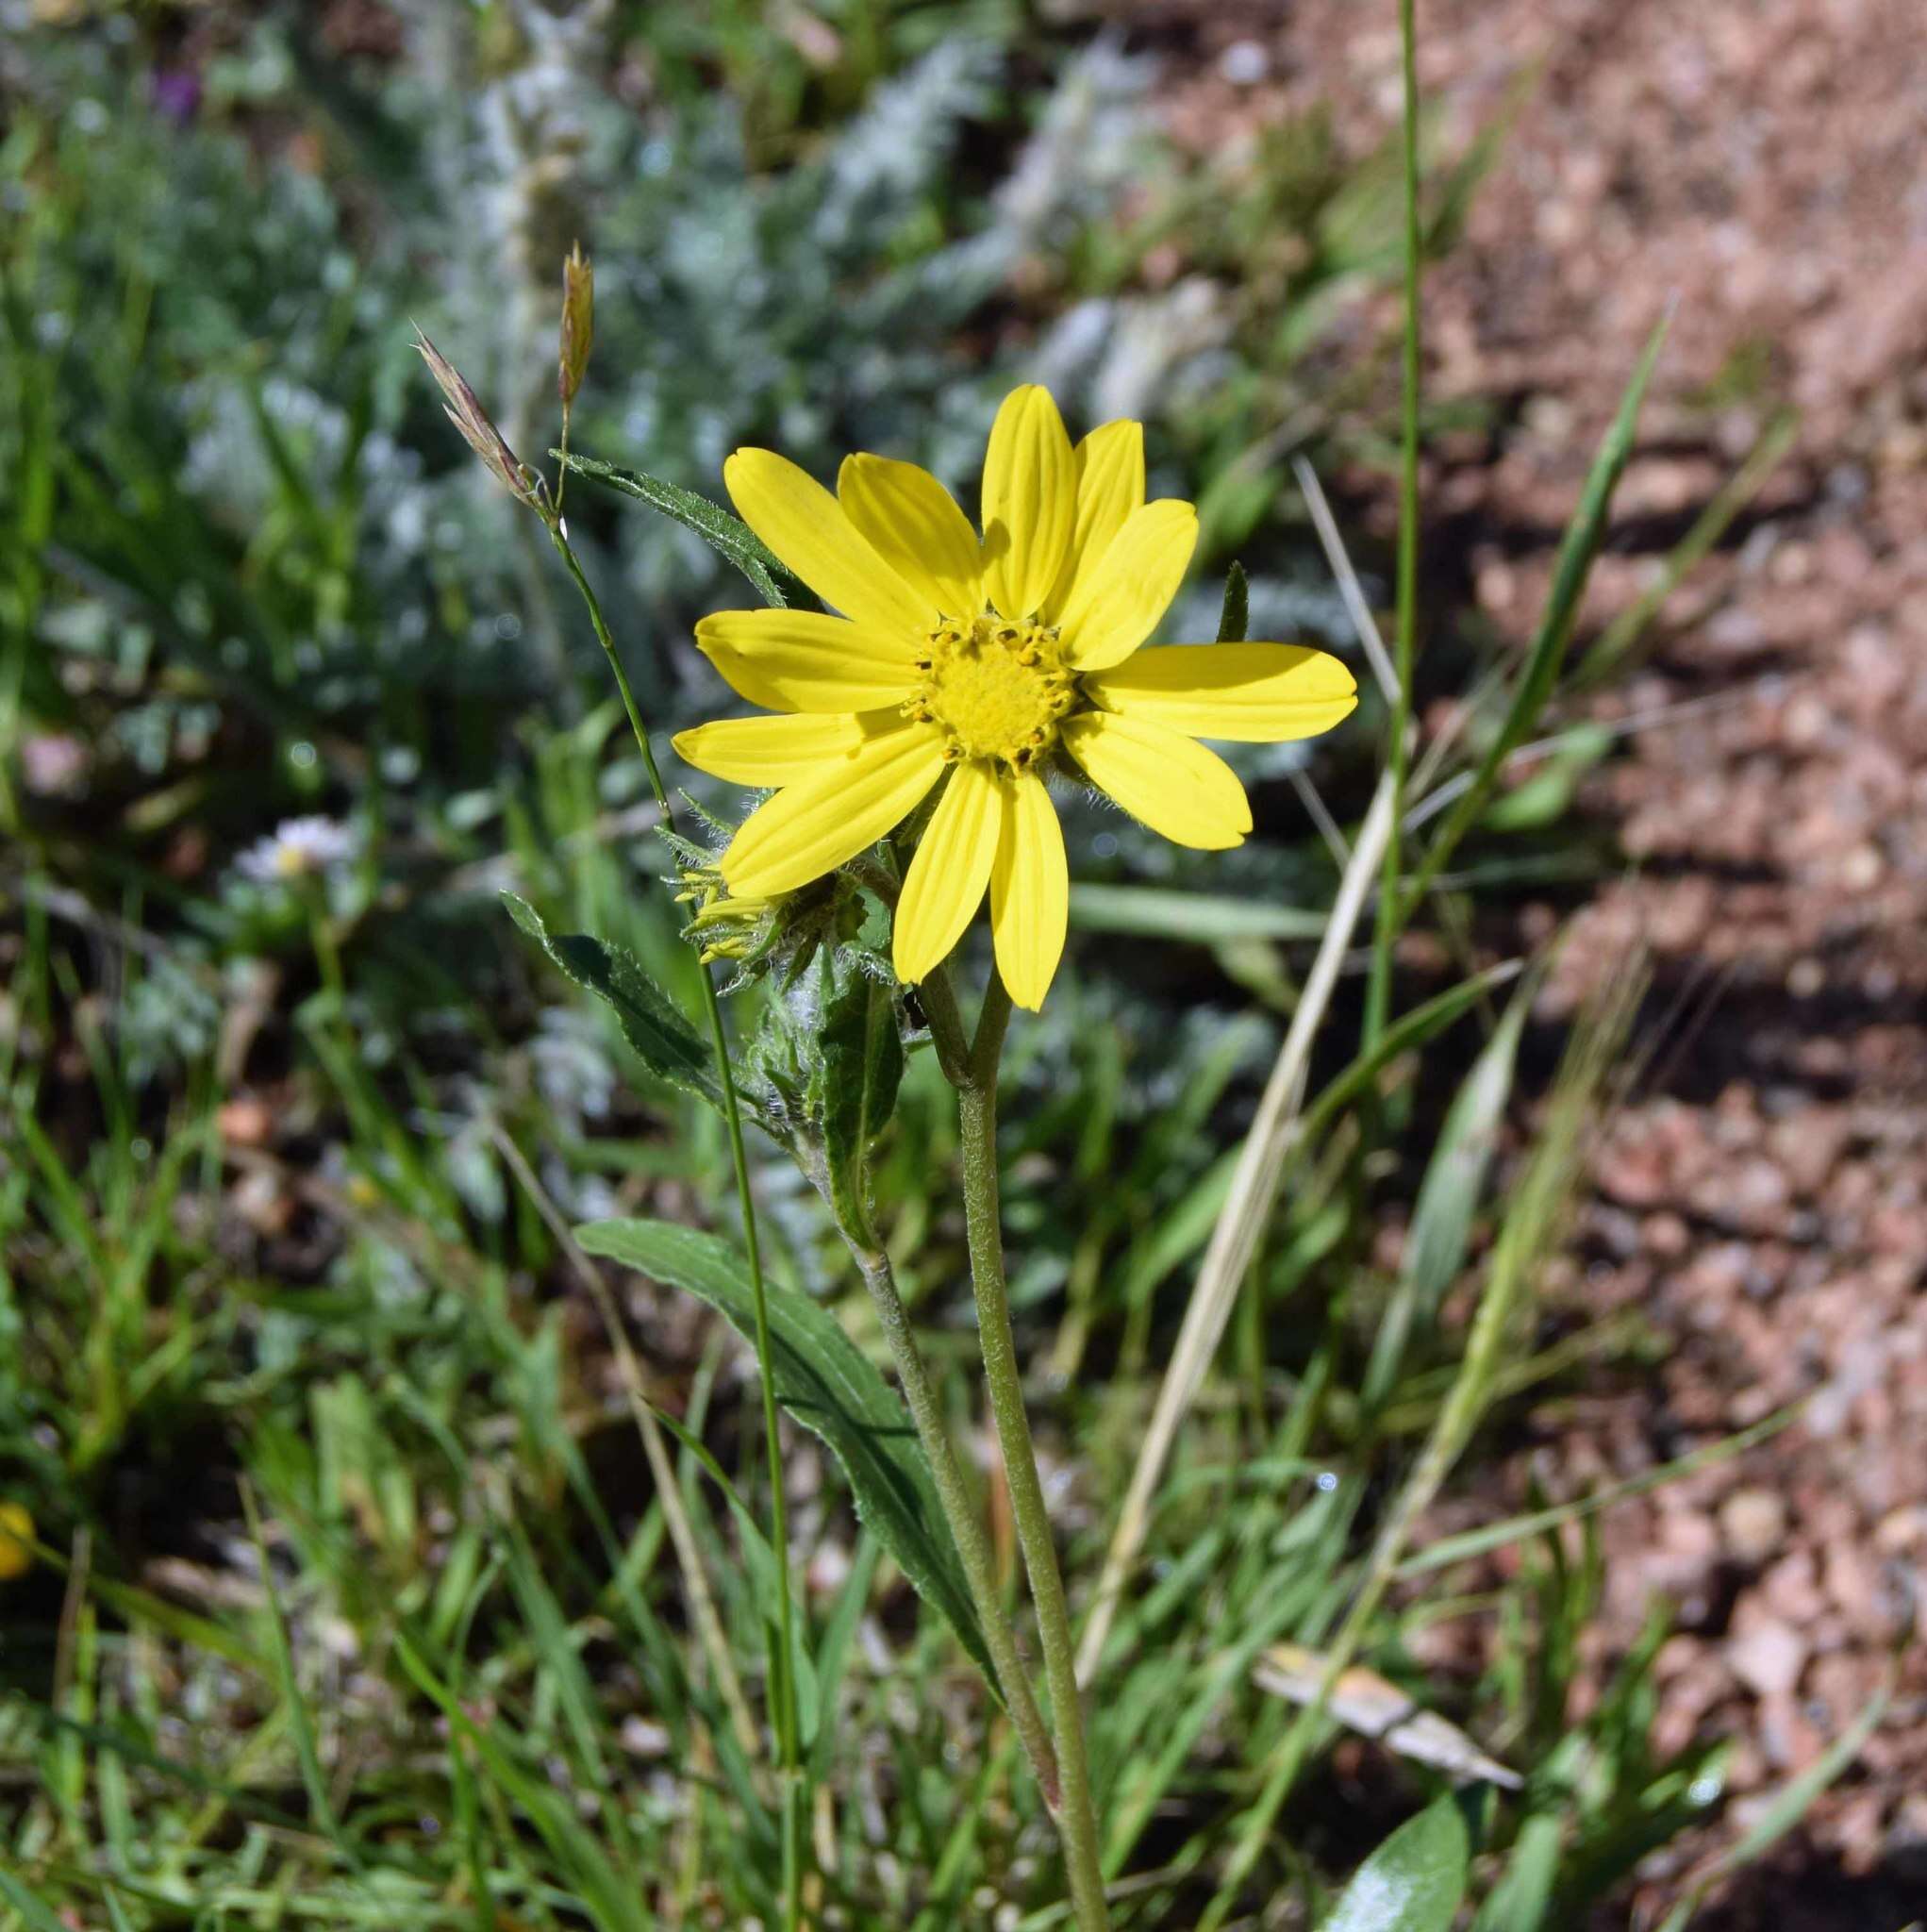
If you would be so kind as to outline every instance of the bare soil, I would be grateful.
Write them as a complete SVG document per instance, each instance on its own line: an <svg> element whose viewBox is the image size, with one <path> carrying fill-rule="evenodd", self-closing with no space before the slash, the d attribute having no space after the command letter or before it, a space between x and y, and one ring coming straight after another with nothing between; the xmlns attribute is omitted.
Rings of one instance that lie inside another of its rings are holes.
<svg viewBox="0 0 1927 1932"><path fill-rule="evenodd" d="M1633 1640L1656 1592L1675 1607L1657 1727L1664 1741L1730 1735L1736 1799L1719 1828L1647 1877L1635 1920L1649 1924L1787 1778L1813 1765L1899 1664L1894 1701L1859 1758L1772 1859L1700 1919L1703 1932L1881 1932L1927 1912L1927 1657L1907 1636L1927 1573L1927 32L1904 0L1420 0L1421 77L1443 153L1457 152L1537 73L1464 238L1426 288L1430 392L1487 403L1499 428L1438 458L1429 475L1427 580L1521 643L1540 608L1558 532L1643 341L1670 302L1675 321L1587 609L1581 644L1651 584L1661 560L1785 402L1801 412L1793 448L1723 544L1664 606L1646 660L1592 708L1602 719L1687 709L1633 736L1583 797L1628 864L1581 908L1544 1002L1554 1018L1643 950L1670 1028L1599 1154L1582 1235L1583 1293L1594 1310L1636 1309L1665 1340L1657 1371L1546 1408L1510 1471L1519 1501L1530 1474L1563 1495L1628 1476L1804 1400L1802 1419L1744 1457L1609 1513L1602 1666ZM1357 154L1385 142L1400 108L1392 0L1191 8L1167 106L1179 139L1221 149L1270 119L1329 104Z"/></svg>

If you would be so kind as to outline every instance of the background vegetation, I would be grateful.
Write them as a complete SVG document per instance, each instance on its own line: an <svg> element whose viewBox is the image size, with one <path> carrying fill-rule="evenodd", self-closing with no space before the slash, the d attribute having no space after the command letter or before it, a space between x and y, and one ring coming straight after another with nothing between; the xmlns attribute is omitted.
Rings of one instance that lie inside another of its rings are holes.
<svg viewBox="0 0 1927 1932"><path fill-rule="evenodd" d="M753 1370L723 1325L668 1291L595 1270L567 1225L620 1210L705 1223L723 1214L727 1150L701 1107L652 1076L500 908L509 890L688 992L669 868L598 653L565 582L447 428L409 344L419 321L490 400L525 455L552 433L548 393L561 256L579 235L598 262L598 336L573 441L712 493L737 442L764 440L826 474L846 449L902 455L967 483L994 399L1014 374L1052 381L1073 418L1141 413L1155 480L1196 497L1203 563L1176 630L1216 623L1224 565L1250 573L1252 634L1316 637L1354 661L1367 705L1330 742L1239 750L1261 836L1205 866L1082 806L1071 817L1073 952L1044 1015L1015 1034L1005 1103L1006 1216L1035 1404L1062 1477L1054 1492L1075 1595L1099 1571L1189 1293L1383 756L1385 726L1354 608L1292 460L1388 494L1396 436L1396 336L1375 296L1400 266L1393 158L1343 165L1317 119L1270 137L1257 166L1219 176L1160 139L1146 108L1153 66L1126 42L1053 32L1022 8L12 6L1 171L5 371L0 371L0 1470L36 1526L36 1560L4 1587L6 1907L33 1926L739 1924L769 1918L777 1869L755 1712L768 1605ZM1361 1633L1370 1671L1460 1727L1446 1758L1362 1745L1356 1696L1307 1740L1290 1652L1329 1641L1392 1521L1467 1487L1511 1399L1638 1348L1626 1324L1591 1324L1545 1264L1558 1253L1577 1169L1623 1074L1624 1001L1569 1040L1528 1024L1531 980L1485 975L1510 952L1513 895L1593 862L1564 811L1596 732L1461 826L1466 841L1404 958L1390 1052L1358 1057L1361 995L1350 974L1309 1074L1318 1131L1290 1171L1150 1515L1092 1702L1094 1750L1119 1924L1313 1924L1356 1861L1396 1823L1465 1776L1476 1746L1523 1775L1472 1788L1476 1922L1487 1932L1582 1924L1644 1857L1719 1805L1721 1756L1651 1744L1660 1612L1607 1695L1575 1720L1567 1689L1602 1584L1588 1504L1392 1552L1401 1569ZM835 1466L796 1438L791 1529L807 1582L804 1686L822 1924L1057 1924L1052 1840L1007 1735L950 1636L857 1528ZM570 525L666 736L716 707L694 619L737 599L724 564L687 530L578 480ZM938 1361L971 1361L954 1124L928 1055L914 1056L876 1181L883 1234ZM1464 724L1420 794L1487 767L1549 693L1518 682L1475 621L1432 611L1427 691L1466 695ZM814 1199L759 1149L758 1185L777 1267L881 1357L866 1305ZM1450 247L1497 130L1429 158L1426 246ZM1413 1636L1450 1617L1502 1633L1452 1680L1417 1664ZM1462 1417L1465 1290L1482 1284L1502 1359ZM972 1378L948 1378L959 1441L979 1443ZM1822 1779L1756 1821L1748 1851L1795 1818ZM1385 558L1357 558L1367 603L1388 603ZM996 1472L973 1461L1010 1560Z"/></svg>

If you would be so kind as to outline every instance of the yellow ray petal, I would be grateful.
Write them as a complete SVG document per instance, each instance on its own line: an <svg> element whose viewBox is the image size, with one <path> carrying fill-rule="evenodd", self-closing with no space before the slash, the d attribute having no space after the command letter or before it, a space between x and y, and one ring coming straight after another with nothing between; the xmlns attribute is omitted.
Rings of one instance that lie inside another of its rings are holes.
<svg viewBox="0 0 1927 1932"><path fill-rule="evenodd" d="M907 584L951 619L968 619L979 613L983 601L977 538L969 521L939 479L917 465L864 453L846 458L839 475L838 498L854 526Z"/></svg>
<svg viewBox="0 0 1927 1932"><path fill-rule="evenodd" d="M1069 880L1064 843L1057 816L1044 781L1033 773L999 777L1006 798L1001 837L990 879L990 914L998 971L1015 1005L1032 1010L1039 1009L1063 952L1068 916Z"/></svg>
<svg viewBox="0 0 1927 1932"><path fill-rule="evenodd" d="M956 765L925 829L906 876L893 921L893 960L899 979L911 984L921 981L945 959L969 924L984 895L997 851L1005 800L989 762L972 758Z"/></svg>
<svg viewBox="0 0 1927 1932"><path fill-rule="evenodd" d="M1099 703L1120 714L1156 723L1191 736L1227 741L1273 742L1310 737L1333 727L1356 707L1356 682L1351 671L1333 655L1305 647L1259 642L1144 649L1088 682Z"/></svg>
<svg viewBox="0 0 1927 1932"><path fill-rule="evenodd" d="M1238 845L1253 826L1248 802L1238 776L1214 753L1164 724L1094 710L1068 720L1062 737L1069 751L1101 790L1151 829L1179 844L1201 849L1224 849Z"/></svg>
<svg viewBox="0 0 1927 1932"><path fill-rule="evenodd" d="M737 510L782 562L827 603L855 620L920 637L929 631L937 615L858 532L834 496L795 464L767 449L738 449L724 463L724 484Z"/></svg>
<svg viewBox="0 0 1927 1932"><path fill-rule="evenodd" d="M1001 407L989 436L982 489L984 583L992 603L1005 617L1022 621L1038 612L1056 579L1071 538L1076 512L1076 469L1071 445L1055 402L1042 386L1027 385L1012 391Z"/></svg>
<svg viewBox="0 0 1927 1932"><path fill-rule="evenodd" d="M765 788L782 787L810 774L824 762L856 750L865 739L864 726L855 715L767 716L712 722L677 734L673 741L678 756L700 771L732 782Z"/></svg>
<svg viewBox="0 0 1927 1932"><path fill-rule="evenodd" d="M798 888L841 865L887 833L920 804L943 769L942 733L925 724L902 724L865 739L856 750L824 764L814 775L787 787L762 805L740 827L720 864L726 885L738 896L766 896Z"/></svg>
<svg viewBox="0 0 1927 1932"><path fill-rule="evenodd" d="M1093 428L1076 446L1077 505L1071 544L1046 606L1045 616L1053 618L1067 606L1077 580L1093 572L1118 531L1145 500L1145 471L1142 424L1121 419Z"/></svg>
<svg viewBox="0 0 1927 1932"><path fill-rule="evenodd" d="M1134 511L1124 522L1093 571L1080 576L1060 618L1062 646L1070 661L1081 671L1104 670L1121 661L1141 644L1156 625L1183 580L1196 541L1197 523L1194 507L1177 499L1160 499Z"/></svg>
<svg viewBox="0 0 1927 1932"><path fill-rule="evenodd" d="M700 620L696 627L696 643L732 688L751 702L773 710L822 713L845 713L897 704L915 691L921 679L914 661L918 640L907 633L886 631L822 613L785 609L721 612Z"/></svg>

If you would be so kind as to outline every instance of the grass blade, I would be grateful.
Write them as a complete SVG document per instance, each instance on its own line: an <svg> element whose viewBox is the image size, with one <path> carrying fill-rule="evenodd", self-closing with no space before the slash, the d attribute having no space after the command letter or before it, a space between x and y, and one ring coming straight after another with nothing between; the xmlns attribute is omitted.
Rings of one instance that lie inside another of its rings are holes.
<svg viewBox="0 0 1927 1932"><path fill-rule="evenodd" d="M1534 727L1557 681L1590 571L1603 539L1611 500L1629 456L1639 409L1669 327L1670 315L1655 327L1621 398L1619 409L1589 472L1578 511L1562 542L1550 598L1505 719L1475 768L1471 784L1455 802L1399 901L1398 925L1403 927L1459 841L1482 815L1506 758Z"/></svg>

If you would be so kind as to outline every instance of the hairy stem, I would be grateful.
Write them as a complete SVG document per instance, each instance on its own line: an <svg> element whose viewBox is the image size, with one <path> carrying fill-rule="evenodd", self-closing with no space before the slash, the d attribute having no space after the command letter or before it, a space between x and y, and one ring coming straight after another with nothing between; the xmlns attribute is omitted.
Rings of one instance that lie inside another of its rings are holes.
<svg viewBox="0 0 1927 1932"><path fill-rule="evenodd" d="M898 1376L933 1474L939 1500L960 1557L1000 1692L1053 1814L1061 1810L1062 1793L1055 1755L996 1584L989 1544L944 1424L940 1404L930 1381L898 1291L889 1256L846 1235L891 1352Z"/></svg>
<svg viewBox="0 0 1927 1932"><path fill-rule="evenodd" d="M994 970L958 1092L968 1239L983 1358L1020 1543L1037 1613L1062 1788L1062 1804L1056 1814L1079 1932L1105 1932L1109 1924L1075 1669L1074 1647L1061 1575L1028 1423L1010 1316L1002 1243L996 1136L996 1077L1012 1002Z"/></svg>

